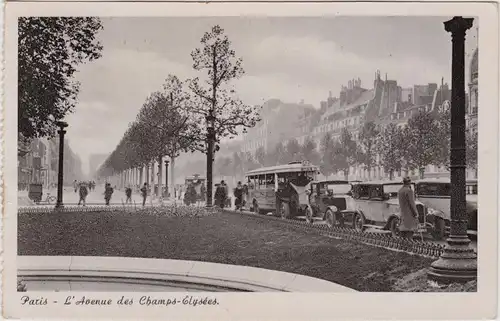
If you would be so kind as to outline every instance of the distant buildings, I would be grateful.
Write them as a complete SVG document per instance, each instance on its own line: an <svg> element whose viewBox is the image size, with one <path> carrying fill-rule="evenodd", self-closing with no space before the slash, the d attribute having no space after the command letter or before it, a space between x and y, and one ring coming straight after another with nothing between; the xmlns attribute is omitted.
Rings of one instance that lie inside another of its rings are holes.
<svg viewBox="0 0 500 321"><path fill-rule="evenodd" d="M293 103L285 103L276 99L267 101L262 107L261 114L262 121L257 124L254 128L250 128L247 133L243 136L243 141L240 146L241 152L249 152L253 154L260 146L267 152L274 148L278 142L283 142L291 137L295 137L300 134L300 130L297 126L302 122L305 115L312 114L316 111L313 106L302 103L297 104Z"/></svg>
<svg viewBox="0 0 500 321"><path fill-rule="evenodd" d="M32 183L41 183L46 188L57 185L58 158L59 156L59 140L57 137L52 139L42 138L33 139L29 142L20 143L18 147L18 188L25 188ZM75 179L79 180L83 177L81 160L71 149L67 140L65 140L64 163L64 184L70 185Z"/></svg>
<svg viewBox="0 0 500 321"><path fill-rule="evenodd" d="M477 120L478 116L478 49L476 49L471 60L470 65L470 77L468 85L469 92L468 99L467 122L467 126L472 132L477 132L478 128Z"/></svg>

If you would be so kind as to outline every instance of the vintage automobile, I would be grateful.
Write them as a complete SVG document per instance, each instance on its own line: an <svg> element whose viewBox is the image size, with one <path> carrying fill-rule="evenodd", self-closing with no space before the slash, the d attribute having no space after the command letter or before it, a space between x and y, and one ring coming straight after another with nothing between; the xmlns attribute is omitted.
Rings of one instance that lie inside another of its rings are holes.
<svg viewBox="0 0 500 321"><path fill-rule="evenodd" d="M402 186L402 182L390 181L371 181L369 182L363 182L355 184L352 191L354 202L354 210L352 215L352 219L349 220L354 228L359 231L363 231L367 228L373 228L385 230L390 230L393 235L398 235L399 231L400 211L398 197L398 191ZM433 232L435 226L427 221L427 209L423 203L416 201L416 205L418 213L419 228L418 231L423 232ZM346 214L343 218L347 221Z"/></svg>
<svg viewBox="0 0 500 321"><path fill-rule="evenodd" d="M334 226L344 226L344 215L352 214L354 207L351 190L352 186L349 181L341 180L326 180L324 181L319 181L311 182L309 193L309 205L306 210L306 221L310 223L317 219L325 220L326 223L330 228Z"/></svg>
<svg viewBox="0 0 500 321"><path fill-rule="evenodd" d="M449 232L451 216L450 214L451 184L449 178L431 178L429 179L422 179L415 182L416 190L416 195L419 201L426 205L429 210L428 220L435 225L435 238L443 238ZM477 180L466 180L466 208L468 219L467 233L473 235L477 234Z"/></svg>

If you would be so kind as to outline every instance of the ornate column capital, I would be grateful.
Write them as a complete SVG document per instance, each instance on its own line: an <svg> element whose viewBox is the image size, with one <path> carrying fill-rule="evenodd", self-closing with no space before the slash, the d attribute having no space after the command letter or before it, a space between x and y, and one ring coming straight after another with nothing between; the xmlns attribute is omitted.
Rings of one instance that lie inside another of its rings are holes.
<svg viewBox="0 0 500 321"><path fill-rule="evenodd" d="M444 22L444 26L446 31L452 33L453 36L457 35L457 36L462 34L465 35L465 32L473 26L473 18L464 18L460 16L455 16L454 18L448 21Z"/></svg>

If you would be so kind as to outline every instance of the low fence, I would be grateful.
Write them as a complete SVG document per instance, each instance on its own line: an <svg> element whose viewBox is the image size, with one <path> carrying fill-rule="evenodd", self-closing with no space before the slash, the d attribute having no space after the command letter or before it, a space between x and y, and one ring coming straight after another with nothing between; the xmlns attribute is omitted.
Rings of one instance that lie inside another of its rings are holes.
<svg viewBox="0 0 500 321"><path fill-rule="evenodd" d="M304 221L294 220L287 220L273 216L257 214L251 212L228 210L223 211L227 213L236 214L261 220L271 220L286 225L291 226L335 238L344 239L350 241L355 241L370 245L408 253L421 256L433 258L437 258L443 253L445 246L443 245L430 242L399 237L395 237L390 234L363 232L358 231L354 229L346 227L329 227L323 224L311 224Z"/></svg>

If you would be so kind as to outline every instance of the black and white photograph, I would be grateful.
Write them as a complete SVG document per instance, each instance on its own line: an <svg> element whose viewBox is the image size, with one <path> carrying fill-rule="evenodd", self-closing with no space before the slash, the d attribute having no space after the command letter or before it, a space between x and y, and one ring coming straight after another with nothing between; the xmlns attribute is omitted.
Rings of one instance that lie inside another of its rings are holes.
<svg viewBox="0 0 500 321"><path fill-rule="evenodd" d="M168 14L168 7L150 16L128 7L126 14L99 13L88 4L81 13L68 5L67 13L15 10L6 44L7 72L4 111L5 141L17 146L17 165L8 146L3 176L5 195L4 231L11 230L14 274L7 277L17 284L15 305L35 317L38 309L61 309L80 317L85 309L121 309L162 307L195 310L208 309L213 317L226 310L223 294L249 292L327 295L321 316L335 318L335 297L356 298L356 292L438 294L442 297L460 292L474 298L487 295L488 312L496 310L498 159L498 45L498 29L490 46L480 39L493 23L476 11L454 10L449 2L440 13L362 15L326 13L314 15L214 14ZM283 299L276 309L315 309L297 296L294 300ZM400 304L401 316L407 304L420 305L417 300ZM275 315L260 311L259 317Z"/></svg>

